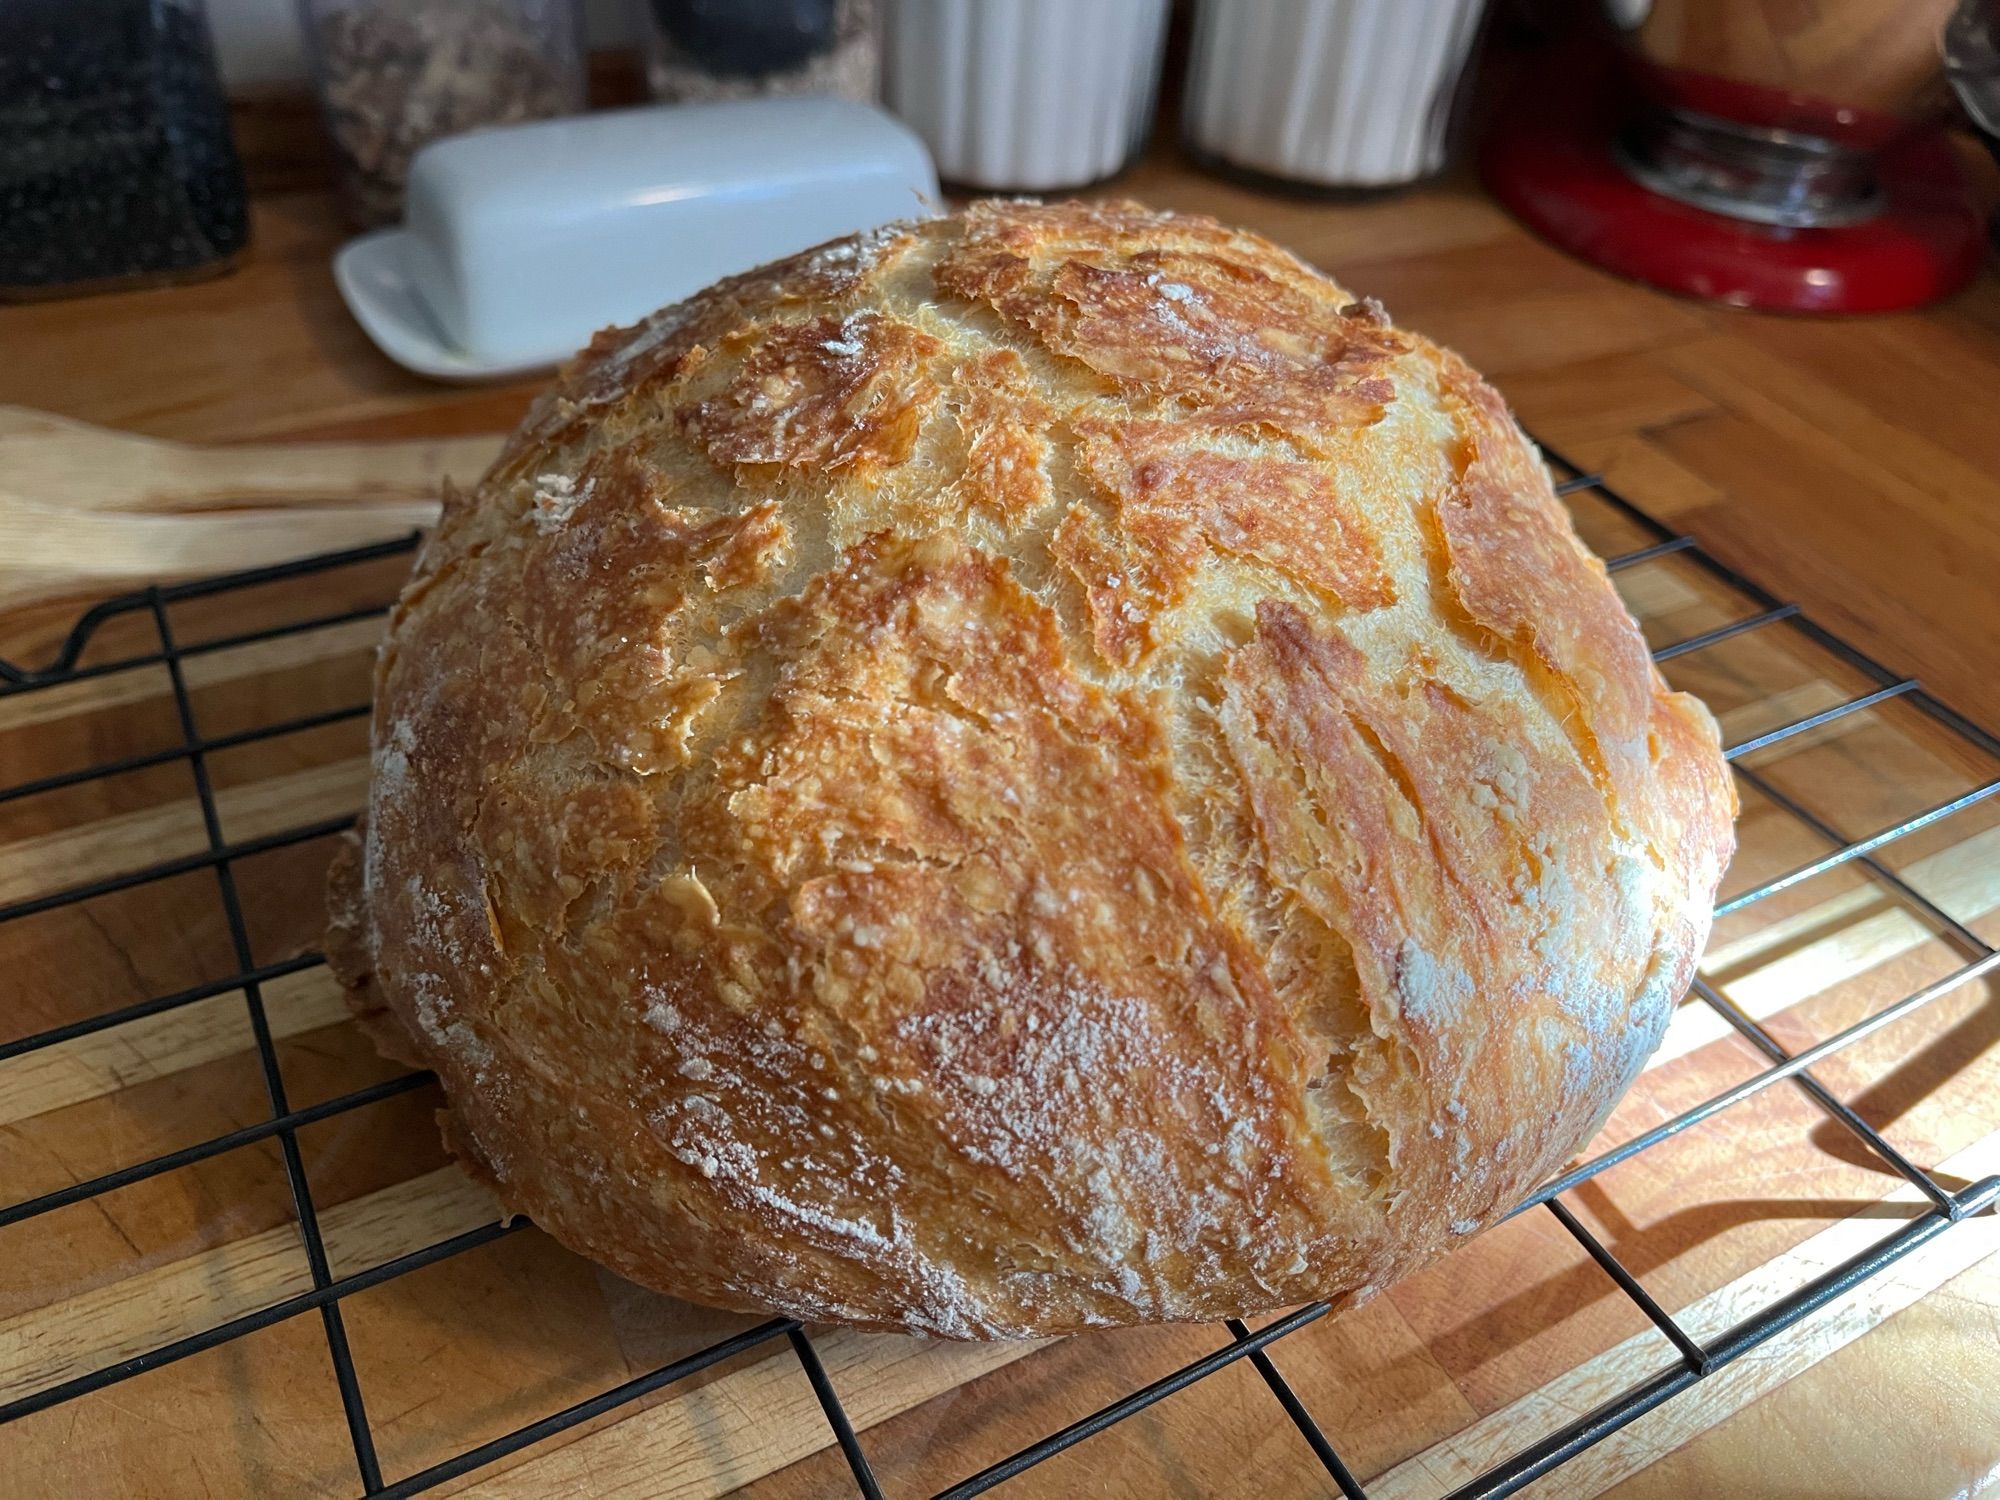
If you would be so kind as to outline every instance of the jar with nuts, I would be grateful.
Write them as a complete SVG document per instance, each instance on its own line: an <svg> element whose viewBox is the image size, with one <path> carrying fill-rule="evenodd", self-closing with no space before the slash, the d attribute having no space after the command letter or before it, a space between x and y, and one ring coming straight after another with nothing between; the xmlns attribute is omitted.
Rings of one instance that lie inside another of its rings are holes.
<svg viewBox="0 0 2000 1500"><path fill-rule="evenodd" d="M339 159L343 189L351 217L367 226L399 219L407 170L414 153L434 139L483 127L579 112L585 104L587 80L577 0L300 0L322 110Z"/></svg>

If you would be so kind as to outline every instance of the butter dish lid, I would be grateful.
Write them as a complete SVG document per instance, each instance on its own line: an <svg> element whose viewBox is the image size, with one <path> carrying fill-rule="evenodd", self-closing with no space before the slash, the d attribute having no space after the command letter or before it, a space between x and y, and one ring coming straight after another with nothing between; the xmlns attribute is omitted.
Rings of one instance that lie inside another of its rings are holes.
<svg viewBox="0 0 2000 1500"><path fill-rule="evenodd" d="M334 256L335 281L351 312L372 340L403 367L440 380L480 380L524 373L565 360L603 326L634 321L720 278L849 233L936 210L937 184L930 158L916 135L877 108L837 98L786 98L638 108L478 131L434 143L416 156L409 178L404 225L347 242Z"/></svg>

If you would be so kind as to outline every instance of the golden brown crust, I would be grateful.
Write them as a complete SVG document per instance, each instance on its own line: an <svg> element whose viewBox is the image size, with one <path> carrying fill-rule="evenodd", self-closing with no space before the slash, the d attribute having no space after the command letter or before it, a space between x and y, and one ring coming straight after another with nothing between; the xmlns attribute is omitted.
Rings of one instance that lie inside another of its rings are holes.
<svg viewBox="0 0 2000 1500"><path fill-rule="evenodd" d="M1348 316L1349 302L1326 306L1327 283L1269 243L1192 216L1157 215L1128 204L1038 206L976 202L967 212L959 239L938 261L933 275L940 290L987 303L1004 319L1127 390L1170 396L1207 422L1315 428L1365 419L1394 393L1382 367L1408 346L1404 337L1367 316Z"/></svg>
<svg viewBox="0 0 2000 1500"><path fill-rule="evenodd" d="M629 1277L699 1301L961 1337L1048 1332L1365 1296L1500 1214L1583 1142L1651 1049L1702 942L1734 805L1710 720L1666 686L1499 398L1461 363L1257 237L1128 205L979 204L960 217L892 228L736 277L631 329L601 335L542 400L473 497L453 497L396 614L378 672L375 773L365 840L336 863L329 954L384 1048L438 1069L452 1106L446 1138L516 1209Z"/></svg>
<svg viewBox="0 0 2000 1500"><path fill-rule="evenodd" d="M722 391L676 408L681 427L719 464L779 464L807 471L826 472L857 463L887 466L908 458L924 413L937 394L921 363L938 348L937 341L906 324L866 310L841 318L820 316L738 332L724 339L724 352L739 343L749 347Z"/></svg>

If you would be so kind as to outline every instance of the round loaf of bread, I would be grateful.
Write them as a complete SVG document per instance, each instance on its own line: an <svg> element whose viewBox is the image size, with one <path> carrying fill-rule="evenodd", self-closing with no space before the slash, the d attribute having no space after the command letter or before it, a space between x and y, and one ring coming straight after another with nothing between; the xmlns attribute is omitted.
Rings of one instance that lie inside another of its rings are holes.
<svg viewBox="0 0 2000 1500"><path fill-rule="evenodd" d="M366 833L337 866L330 952L384 1048L441 1076L450 1145L517 1212L632 1280L703 1303L961 1338L1038 1334L1364 1297L1497 1218L1580 1148L1640 1069L1689 978L1732 838L1733 795L1707 712L1670 690L1501 399L1465 365L1258 236L1133 205L990 204L849 239L736 278L593 344L544 397L474 492L449 496L380 654Z"/></svg>

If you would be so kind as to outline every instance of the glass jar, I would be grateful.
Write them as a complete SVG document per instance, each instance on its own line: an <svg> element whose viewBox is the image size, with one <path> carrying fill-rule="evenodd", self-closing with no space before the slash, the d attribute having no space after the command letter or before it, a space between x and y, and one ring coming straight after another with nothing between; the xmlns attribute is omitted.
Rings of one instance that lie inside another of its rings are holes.
<svg viewBox="0 0 2000 1500"><path fill-rule="evenodd" d="M634 0L640 12L650 90L655 98L672 103L778 95L834 95L873 103L878 91L880 56L876 0Z"/></svg>
<svg viewBox="0 0 2000 1500"><path fill-rule="evenodd" d="M404 185L411 157L432 140L477 128L576 113L584 107L588 82L576 0L300 0L322 110L338 156L343 192L351 217L365 226L393 222L401 217Z"/></svg>
<svg viewBox="0 0 2000 1500"><path fill-rule="evenodd" d="M201 0L0 0L0 298L43 297L195 278L229 268L247 244L249 229L245 187Z"/></svg>
<svg viewBox="0 0 2000 1500"><path fill-rule="evenodd" d="M1984 0L1962 0L1945 31L1941 45L1946 77L1991 154L2000 163L2000 13Z"/></svg>
<svg viewBox="0 0 2000 1500"><path fill-rule="evenodd" d="M1656 193L1737 220L1792 229L1843 227L1878 218L1889 206L1881 180L1883 158L1936 118L1945 102L1938 85L1940 40L1954 0L1817 0L1810 6L1715 0L1624 0L1613 12L1625 33L1626 59L1621 83L1628 92L1631 118L1618 140L1617 158L1627 173ZM1731 27L1740 8L1748 25Z"/></svg>

